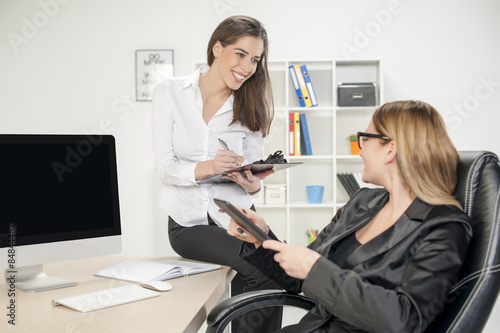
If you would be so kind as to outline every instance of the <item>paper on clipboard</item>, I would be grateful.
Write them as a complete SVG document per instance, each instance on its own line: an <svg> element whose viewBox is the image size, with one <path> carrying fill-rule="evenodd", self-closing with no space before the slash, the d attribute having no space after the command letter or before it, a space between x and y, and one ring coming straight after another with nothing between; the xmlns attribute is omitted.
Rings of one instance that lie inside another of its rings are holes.
<svg viewBox="0 0 500 333"><path fill-rule="evenodd" d="M225 172L221 174L214 175L206 177L198 181L197 184L218 183L222 183L231 182L233 181L227 179L221 177L225 175L232 172L242 172L246 170L251 170L252 174L256 174L262 172L272 169L276 172L285 169L299 165L304 164L301 162L295 162L293 163L261 163L249 164L232 169Z"/></svg>

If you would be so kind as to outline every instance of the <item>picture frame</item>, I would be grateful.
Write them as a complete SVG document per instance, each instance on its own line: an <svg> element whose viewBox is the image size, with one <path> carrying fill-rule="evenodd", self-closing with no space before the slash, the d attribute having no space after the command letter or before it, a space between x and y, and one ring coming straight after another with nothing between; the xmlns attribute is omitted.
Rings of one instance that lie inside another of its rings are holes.
<svg viewBox="0 0 500 333"><path fill-rule="evenodd" d="M174 76L174 50L170 49L160 50L136 50L135 58L136 64L136 101L151 101L152 97L153 91L157 84L167 77L171 77Z"/></svg>

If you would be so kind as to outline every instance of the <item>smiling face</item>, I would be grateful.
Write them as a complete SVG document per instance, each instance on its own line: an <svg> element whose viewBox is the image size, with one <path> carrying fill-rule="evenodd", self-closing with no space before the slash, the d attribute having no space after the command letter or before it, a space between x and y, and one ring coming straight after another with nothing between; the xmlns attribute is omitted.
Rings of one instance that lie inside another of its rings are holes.
<svg viewBox="0 0 500 333"><path fill-rule="evenodd" d="M264 50L264 44L262 40L258 38L250 36L246 36L237 40L235 43L224 46L218 41L213 48L213 53L215 57L214 61L212 65L212 69L215 69L228 88L232 90L238 90L244 82L250 78L255 72Z"/></svg>

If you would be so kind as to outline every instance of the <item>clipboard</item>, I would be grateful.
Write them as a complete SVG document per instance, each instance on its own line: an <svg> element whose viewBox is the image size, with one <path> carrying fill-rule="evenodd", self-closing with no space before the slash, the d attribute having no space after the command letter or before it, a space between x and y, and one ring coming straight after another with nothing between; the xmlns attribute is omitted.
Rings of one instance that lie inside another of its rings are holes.
<svg viewBox="0 0 500 333"><path fill-rule="evenodd" d="M276 172L292 167L303 164L303 162L296 162L292 163L261 163L249 164L232 169L220 174L209 176L197 181L197 184L220 183L232 183L233 181L229 179L221 178L225 175L232 172L242 172L246 170L251 170L252 174L256 174L262 172L272 169Z"/></svg>

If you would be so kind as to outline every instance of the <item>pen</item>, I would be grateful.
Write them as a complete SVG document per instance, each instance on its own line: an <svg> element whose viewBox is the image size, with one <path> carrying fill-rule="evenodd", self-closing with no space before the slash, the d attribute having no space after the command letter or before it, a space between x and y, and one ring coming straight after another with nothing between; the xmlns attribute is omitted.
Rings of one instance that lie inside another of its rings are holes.
<svg viewBox="0 0 500 333"><path fill-rule="evenodd" d="M218 139L218 140L222 147L226 150L230 150L228 146L225 142L225 141L219 138Z"/></svg>
<svg viewBox="0 0 500 333"><path fill-rule="evenodd" d="M224 150L230 150L228 146L225 142L225 141L219 138L218 139L219 143L220 143ZM242 164L237 164L238 167L242 166L240 165Z"/></svg>

